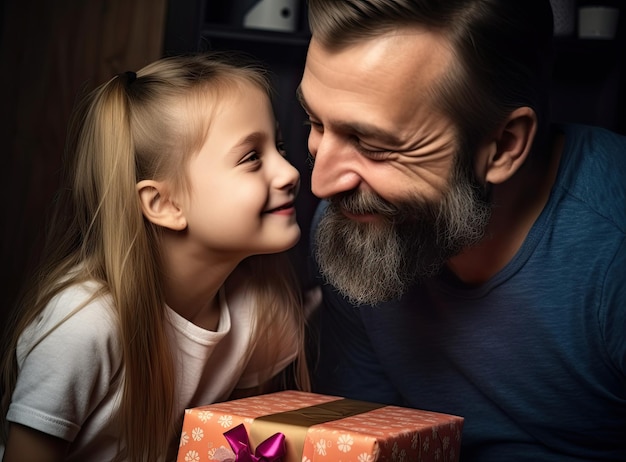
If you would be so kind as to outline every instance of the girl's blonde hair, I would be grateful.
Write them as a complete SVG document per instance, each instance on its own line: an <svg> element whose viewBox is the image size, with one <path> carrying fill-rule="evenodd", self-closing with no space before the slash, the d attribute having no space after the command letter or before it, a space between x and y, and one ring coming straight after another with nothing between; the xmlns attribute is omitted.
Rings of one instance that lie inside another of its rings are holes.
<svg viewBox="0 0 626 462"><path fill-rule="evenodd" d="M185 167L189 158L200 150L208 131L211 112L224 95L250 85L263 90L271 97L269 77L262 67L230 54L215 52L164 58L134 73L120 74L91 92L76 108L69 126L63 186L55 200L41 265L21 299L8 334L2 370L3 393L1 418L3 438L6 442L6 414L17 379L16 346L20 334L42 311L53 297L69 286L89 280L100 281L102 289L93 298L107 294L112 298L122 343L125 380L119 415L121 426L120 457L132 461L151 461L163 459L183 417L175 414L175 370L166 333L166 307L161 285L161 268L159 250L160 228L143 218L135 183L144 179L168 180L178 190L186 188ZM304 322L298 279L287 254L250 256L236 269L248 273L247 283L257 296L258 304L251 350L257 345L274 345L273 339L284 337L296 322L301 354L296 362L294 387L309 389L303 350Z"/></svg>

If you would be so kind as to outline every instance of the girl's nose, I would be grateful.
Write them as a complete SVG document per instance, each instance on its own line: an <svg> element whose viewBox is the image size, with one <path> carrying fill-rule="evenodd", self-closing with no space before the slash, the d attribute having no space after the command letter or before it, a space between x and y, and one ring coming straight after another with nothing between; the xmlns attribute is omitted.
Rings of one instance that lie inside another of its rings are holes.
<svg viewBox="0 0 626 462"><path fill-rule="evenodd" d="M295 189L297 193L300 181L300 173L286 158L281 155L278 161L278 168L279 172L275 178L276 184L279 189Z"/></svg>

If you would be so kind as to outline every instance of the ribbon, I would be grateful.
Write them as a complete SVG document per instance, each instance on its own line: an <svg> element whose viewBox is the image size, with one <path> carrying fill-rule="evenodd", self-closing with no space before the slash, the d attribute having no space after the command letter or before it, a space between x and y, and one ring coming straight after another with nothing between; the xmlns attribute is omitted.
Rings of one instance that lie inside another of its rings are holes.
<svg viewBox="0 0 626 462"><path fill-rule="evenodd" d="M386 406L382 404L342 398L336 400L289 411L281 412L255 418L250 429L250 439L254 442L262 441L280 429L286 439L286 460L302 460L306 437L309 427L369 412Z"/></svg>
<svg viewBox="0 0 626 462"><path fill-rule="evenodd" d="M281 462L286 453L285 444L285 437L283 433L276 433L260 443L253 454L247 431L243 423L224 433L224 436L228 442L236 456L235 462Z"/></svg>

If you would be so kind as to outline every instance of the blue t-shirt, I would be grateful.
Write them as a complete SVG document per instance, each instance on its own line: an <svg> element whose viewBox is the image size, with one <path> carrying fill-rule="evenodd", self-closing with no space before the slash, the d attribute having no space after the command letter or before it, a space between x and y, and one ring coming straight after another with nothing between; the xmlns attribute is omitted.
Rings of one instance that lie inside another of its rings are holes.
<svg viewBox="0 0 626 462"><path fill-rule="evenodd" d="M322 284L324 303L319 315L319 356L314 372L314 391L369 401L395 404L464 416L461 460L482 462L615 461L626 458L626 138L597 127L563 125L566 139L557 178L545 207L515 257L487 283L470 289L441 276L415 287L399 301L372 306L353 307L328 285ZM326 204L321 203L313 228Z"/></svg>

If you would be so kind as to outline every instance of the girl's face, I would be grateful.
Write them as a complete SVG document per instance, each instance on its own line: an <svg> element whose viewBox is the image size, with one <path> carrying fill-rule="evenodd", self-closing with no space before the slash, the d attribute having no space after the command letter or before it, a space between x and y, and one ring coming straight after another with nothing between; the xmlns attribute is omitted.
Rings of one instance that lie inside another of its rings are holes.
<svg viewBox="0 0 626 462"><path fill-rule="evenodd" d="M256 254L274 253L286 250L296 244L300 236L300 229L297 223L294 202L299 184L299 172L285 158L277 146L282 143L277 137L277 126L269 99L265 93L250 84L243 88L224 94L223 100L211 114L212 118L208 135L199 153L190 159L188 170L190 192L181 203L187 222L186 236L196 245L200 254L210 253L241 258Z"/></svg>

